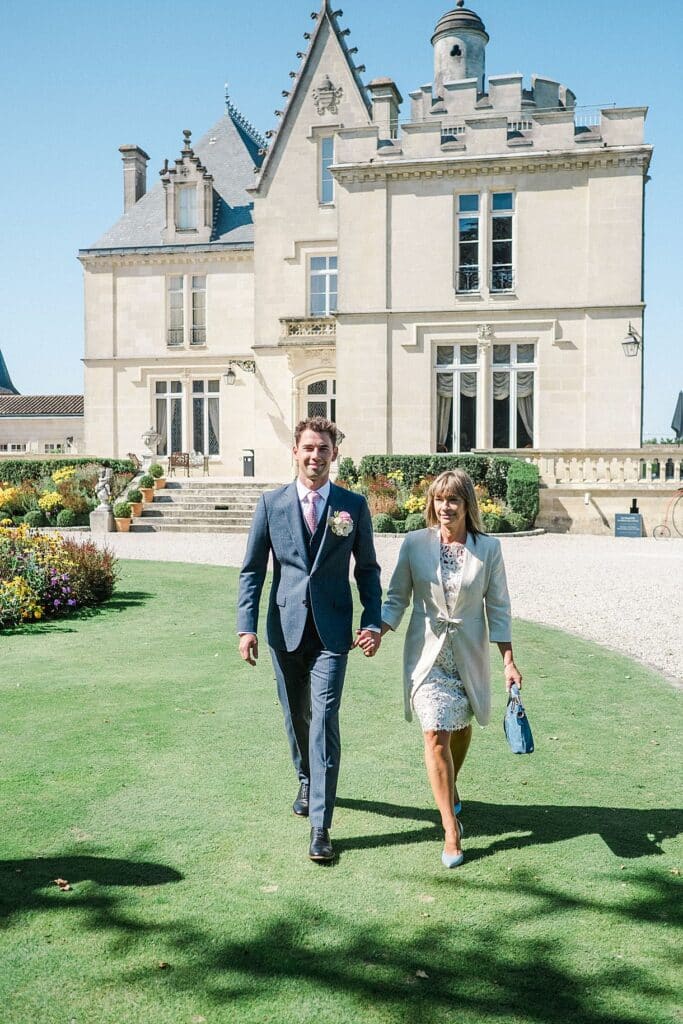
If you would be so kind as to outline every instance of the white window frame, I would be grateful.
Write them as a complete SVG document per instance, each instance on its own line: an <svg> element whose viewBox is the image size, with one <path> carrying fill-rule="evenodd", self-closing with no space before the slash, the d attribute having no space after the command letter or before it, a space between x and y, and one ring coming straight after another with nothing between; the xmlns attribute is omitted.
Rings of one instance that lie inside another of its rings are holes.
<svg viewBox="0 0 683 1024"><path fill-rule="evenodd" d="M510 188L505 189L497 188L488 194L488 281L490 293L494 295L507 294L515 291L516 283L516 195L514 190ZM511 264L494 264L493 254L494 238L494 223L495 219L505 219L509 220L511 232L510 244L511 252ZM497 267L509 267L509 284L504 287L494 287L494 275ZM511 210L493 210L494 198L498 195L511 195Z"/></svg>
<svg viewBox="0 0 683 1024"><path fill-rule="evenodd" d="M198 189L195 184L176 184L175 189L175 216L176 232L197 232L199 223L199 200ZM187 223L181 222L187 219Z"/></svg>
<svg viewBox="0 0 683 1024"><path fill-rule="evenodd" d="M167 450L159 453L159 457L167 457L173 452L172 441L172 421L173 401L180 399L180 415L181 437L179 451L185 451L186 425L186 390L183 386L183 381L176 376L166 378L158 378L153 381L153 390L152 394L153 406L153 421L156 430L158 425L157 402L161 400L166 400L166 436L164 446ZM166 384L166 392L157 392L157 384ZM180 390L172 391L171 384L180 384Z"/></svg>
<svg viewBox="0 0 683 1024"><path fill-rule="evenodd" d="M324 206L334 205L335 199L335 181L329 170L329 166L334 163L334 136L328 135L319 137L318 144L318 189L319 205ZM327 148L329 152L325 153Z"/></svg>
<svg viewBox="0 0 683 1024"><path fill-rule="evenodd" d="M166 292L166 347L171 348L183 347L185 340L185 295L184 274L168 274L165 282ZM180 326L172 326L172 313L179 308L181 322ZM180 295L180 305L172 307L171 295ZM180 288L172 286L172 282L180 280Z"/></svg>
<svg viewBox="0 0 683 1024"><path fill-rule="evenodd" d="M455 194L455 222L456 226L455 249L456 262L455 275L455 290L457 294L467 295L480 293L482 285L482 195L478 192L465 192ZM477 265L461 265L460 245L471 245L476 243L477 249ZM467 241L461 241L461 222L467 220L477 220L477 238L475 242ZM461 273L473 273L462 267L476 266L476 286L461 287ZM477 200L477 211L466 211L460 209L461 199L473 197Z"/></svg>
<svg viewBox="0 0 683 1024"><path fill-rule="evenodd" d="M207 305L207 275L189 275L190 306L191 310L190 345L194 347L206 345L207 331L206 323Z"/></svg>
<svg viewBox="0 0 683 1024"><path fill-rule="evenodd" d="M307 308L309 316L314 318L332 316L337 311L338 301L338 258L336 252L321 253L310 253L307 260L308 298ZM325 279L324 293L315 293L325 295L324 311L313 311L313 297L314 293L312 287L313 279L322 277ZM317 259L323 259L327 261L326 268L313 269L313 262ZM333 278L335 282L335 289L331 290L330 283ZM335 261L334 269L329 265L331 260ZM336 296L332 303L331 299L332 295Z"/></svg>
<svg viewBox="0 0 683 1024"><path fill-rule="evenodd" d="M165 283L166 293L166 348L173 349L188 347L195 348L207 345L208 317L208 276L204 274L167 274ZM180 304L175 308L180 310L181 326L171 326L172 316L171 295L180 295ZM183 283L181 288L171 288L172 282L179 280ZM203 295L203 302L200 306L195 303L195 296ZM196 316L200 308L203 313L203 317ZM198 323L201 318L204 323ZM203 282L203 286L196 283Z"/></svg>
<svg viewBox="0 0 683 1024"><path fill-rule="evenodd" d="M303 418L308 418L313 415L321 415L336 423L336 401L337 397L336 386L336 377L326 376L323 371L302 384L302 392ZM314 402L325 406L325 413L310 413L309 404ZM323 382L326 386L324 393L310 394L308 388Z"/></svg>
<svg viewBox="0 0 683 1024"><path fill-rule="evenodd" d="M453 427L451 437L451 454L462 454L460 430L461 395L458 377L462 373L476 373L476 397L477 407L475 415L475 434L472 445L464 453L468 453L479 446L478 434L480 417L479 412L480 404L484 398L482 390L483 372L483 363L480 349L475 341L446 342L441 340L434 348L433 361L433 411L432 422L434 439L432 447L436 453L438 444L436 420L438 404L438 376L443 373L453 375L453 404L452 415ZM455 359L450 363L438 363L438 348L452 348ZM460 349L465 348L476 348L477 359L475 363L463 363Z"/></svg>
<svg viewBox="0 0 683 1024"><path fill-rule="evenodd" d="M216 437L218 449L216 452L202 451L197 454L206 455L213 459L221 456L221 401L220 378L210 376L205 378L194 378L190 384L191 420L190 427L193 451L195 451L195 439L194 404L195 400L202 400L202 448L209 448L209 399L215 399L218 403L218 429ZM219 385L213 390L209 390L209 382ZM195 390L195 384L202 384L201 392Z"/></svg>
<svg viewBox="0 0 683 1024"><path fill-rule="evenodd" d="M500 341L493 344L507 347L510 351L510 360L506 363L493 363L493 349L491 355L490 399L489 404L491 431L491 449L498 451L516 450L518 446L517 429L517 373L533 372L534 378L533 403L533 426L532 449L538 447L538 347L536 343L530 341L504 342ZM506 373L510 375L509 392L509 408L508 431L511 444L506 448L495 448L494 417L495 404L494 391L494 373ZM534 352L534 358L532 362L520 362L517 357L518 347L532 345Z"/></svg>

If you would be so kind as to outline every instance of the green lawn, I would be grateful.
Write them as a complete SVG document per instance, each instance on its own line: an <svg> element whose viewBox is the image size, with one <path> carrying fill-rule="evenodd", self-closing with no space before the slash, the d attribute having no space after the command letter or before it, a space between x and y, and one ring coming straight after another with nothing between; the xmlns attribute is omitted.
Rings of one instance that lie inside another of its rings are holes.
<svg viewBox="0 0 683 1024"><path fill-rule="evenodd" d="M289 811L297 787L289 762L266 648L256 671L238 662L234 633L236 570L136 562L123 564L118 596L97 615L0 634L2 722L0 812L0 1023L5 1024L299 1024L532 1022L586 1024L672 1024L680 1004L676 906L681 850L679 696L662 678L638 665L553 630L518 623L515 641L538 751L530 758L510 755L502 733L503 685L497 689L493 725L476 734L461 786L467 863L451 873L440 866L441 837L422 763L420 730L402 721L399 638L389 637L375 660L351 656L343 710L344 755L333 838L341 856L331 868L307 861L308 826ZM60 892L55 878L67 879L72 889Z"/></svg>

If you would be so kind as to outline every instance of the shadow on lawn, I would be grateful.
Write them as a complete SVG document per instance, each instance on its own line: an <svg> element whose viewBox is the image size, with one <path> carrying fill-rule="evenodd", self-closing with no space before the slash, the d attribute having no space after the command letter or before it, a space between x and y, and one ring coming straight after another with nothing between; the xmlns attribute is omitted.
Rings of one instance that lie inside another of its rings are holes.
<svg viewBox="0 0 683 1024"><path fill-rule="evenodd" d="M63 879L73 886L80 882L90 881L102 886L154 886L180 881L183 877L178 871L170 867L156 863L91 856L65 856L16 860L0 860L0 920L18 912L39 909L61 909L65 906L90 902L86 896L83 900L73 890L62 894L54 883L57 878ZM65 904L55 900L54 895L65 897Z"/></svg>
<svg viewBox="0 0 683 1024"><path fill-rule="evenodd" d="M169 951L170 969L163 979L169 986L219 1005L231 1004L231 1019L240 1020L241 1006L253 1021L258 1019L257 999L270 1006L279 1001L279 1021L347 1019L352 1006L362 1021L364 1006L373 1007L372 1019L407 1024L440 1024L461 1019L526 1021L547 1024L639 1024L656 1017L649 1010L676 996L652 971L633 964L626 945L623 960L608 952L591 961L588 979L580 958L580 944L574 966L564 930L578 910L583 911L582 926L590 922L586 909L598 918L609 910L618 929L620 916L651 921L663 917L672 900L672 881L651 876L641 879L641 893L622 905L583 901L517 880L504 884L505 898L483 924L463 923L458 910L468 898L467 882L453 886L453 875L447 875L441 899L453 899L452 921L447 924L422 921L427 915L416 908L413 928L403 914L394 936L389 925L338 917L319 906L296 899L263 922L255 918L249 927L225 924L222 941L188 923L176 922L163 927L159 939ZM149 985L149 972L126 973L126 981ZM486 893L472 889L471 895L486 905ZM535 937L529 937L525 921L535 928ZM621 880L614 879L615 893ZM639 1007L634 1013L624 1007Z"/></svg>
<svg viewBox="0 0 683 1024"><path fill-rule="evenodd" d="M594 806L581 806L490 804L477 801L467 801L462 816L466 831L468 863L506 850L553 843L592 834L599 835L615 856L623 859L662 855L661 843L664 839L673 838L683 832L683 811L678 809L659 809L643 810ZM399 819L428 822L430 826L408 832L370 835L335 841L341 855L347 850L435 841L435 828L440 834L440 820L438 812L428 809L371 801L338 798L336 806ZM476 839L485 836L501 836L484 848L476 849Z"/></svg>
<svg viewBox="0 0 683 1024"><path fill-rule="evenodd" d="M14 627L0 628L0 636L5 635L10 636L31 634L56 633L71 633L76 632L74 626L69 624L92 619L105 612L122 612L130 608L138 607L157 596L153 593L141 591L118 591L110 598L101 604L80 609L65 618L49 619L19 625Z"/></svg>

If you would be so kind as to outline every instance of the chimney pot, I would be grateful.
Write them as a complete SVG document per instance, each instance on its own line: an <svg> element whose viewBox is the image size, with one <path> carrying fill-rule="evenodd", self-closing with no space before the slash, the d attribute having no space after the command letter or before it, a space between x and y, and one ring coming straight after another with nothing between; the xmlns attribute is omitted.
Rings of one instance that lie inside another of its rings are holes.
<svg viewBox="0 0 683 1024"><path fill-rule="evenodd" d="M121 145L118 150L122 154L124 185L124 212L130 209L146 192L146 185L147 164L150 158L141 147L134 145Z"/></svg>

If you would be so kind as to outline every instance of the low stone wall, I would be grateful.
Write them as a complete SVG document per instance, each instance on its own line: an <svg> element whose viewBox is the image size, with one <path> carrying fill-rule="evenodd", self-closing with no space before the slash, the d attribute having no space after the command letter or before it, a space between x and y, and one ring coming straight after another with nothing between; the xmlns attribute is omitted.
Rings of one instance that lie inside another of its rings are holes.
<svg viewBox="0 0 683 1024"><path fill-rule="evenodd" d="M542 487L540 491L540 510L535 525L550 532L601 535L611 535L614 531L614 518L616 513L629 513L633 497L643 518L644 535L652 536L655 528L667 522L673 538L678 535L666 515L672 499L677 493L679 485L667 487L635 483L619 487L600 486L585 483L579 486L566 486ZM683 530L683 510L679 507L676 522Z"/></svg>

